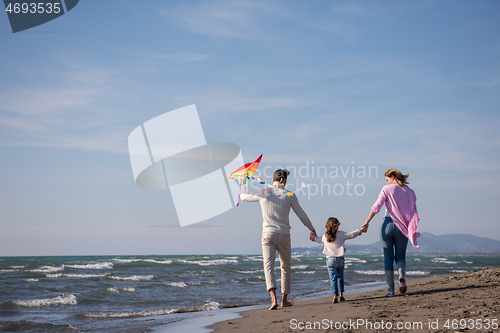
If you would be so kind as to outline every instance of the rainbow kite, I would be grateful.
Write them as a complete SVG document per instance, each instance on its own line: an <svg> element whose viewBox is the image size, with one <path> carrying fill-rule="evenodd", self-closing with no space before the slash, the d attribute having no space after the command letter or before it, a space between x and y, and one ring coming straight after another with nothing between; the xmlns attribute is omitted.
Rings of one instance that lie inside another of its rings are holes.
<svg viewBox="0 0 500 333"><path fill-rule="evenodd" d="M258 167L263 155L260 155L254 162L248 163L241 167L229 175L228 174L228 179L233 179L237 183L239 187L238 196L237 206L242 202L240 197L241 191L241 183L240 179L245 176L248 180L251 179L257 179L261 184L265 184L265 180L262 178L258 178L253 176ZM310 187L303 182L302 181L301 187L294 192L287 192L288 195L292 196L304 188ZM277 195L278 198L282 196L282 193ZM267 186L272 187L271 184Z"/></svg>
<svg viewBox="0 0 500 333"><path fill-rule="evenodd" d="M243 166L239 168L228 176L229 179L233 179L238 185L240 189L238 192L238 196L237 207L241 202L240 195L241 187L240 177L245 177L248 179L253 178L251 179L255 179L253 175L258 167L260 162L262 158L261 154L254 162L248 163ZM265 183L263 179L261 177L259 180L261 184Z"/></svg>

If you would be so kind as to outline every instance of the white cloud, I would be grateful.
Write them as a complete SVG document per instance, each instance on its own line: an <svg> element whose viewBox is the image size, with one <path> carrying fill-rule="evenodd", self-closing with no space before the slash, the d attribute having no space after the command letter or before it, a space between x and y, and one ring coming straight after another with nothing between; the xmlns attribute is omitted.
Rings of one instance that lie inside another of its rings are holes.
<svg viewBox="0 0 500 333"><path fill-rule="evenodd" d="M211 115L218 115L222 114L228 116L237 116L243 112L253 112L270 110L280 108L287 108L310 105L313 102L306 97L287 95L263 96L257 93L243 92L227 88L229 89L211 89L207 91L183 95L178 95L171 98L179 105L185 105L192 101L195 95L198 104L203 105L204 109L200 112L210 112ZM246 116L251 119L251 113Z"/></svg>
<svg viewBox="0 0 500 333"><path fill-rule="evenodd" d="M304 118L302 122L285 122L283 128L279 133L279 140L272 140L267 145L267 150L273 153L267 155L267 162L304 163L308 160L330 165L349 164L354 160L357 164L370 165L397 165L401 167L422 168L441 170L453 170L487 172L492 172L500 168L500 162L495 154L489 154L488 151L499 151L499 141L494 124L499 122L496 115L480 117L471 113L414 113L410 115L397 117L390 114L382 122L372 123L369 112L352 111L343 113L323 114L317 117ZM468 179L465 183L472 183Z"/></svg>
<svg viewBox="0 0 500 333"><path fill-rule="evenodd" d="M171 60L180 63L184 63L197 62L202 61L208 58L210 56L207 54L203 54L196 52L186 52L188 53L168 54L154 54L150 56L150 59L157 60Z"/></svg>
<svg viewBox="0 0 500 333"><path fill-rule="evenodd" d="M115 122L113 112L105 113L99 104L114 93L110 72L104 69L83 67L66 63L63 69L41 77L39 82L19 88L15 87L3 90L0 94L0 125L3 129L0 139L0 146L62 147L86 150L116 152L125 152L122 141L126 141L126 134L119 131L122 126L120 121Z"/></svg>
<svg viewBox="0 0 500 333"><path fill-rule="evenodd" d="M44 116L55 115L73 107L85 105L92 100L92 95L96 93L96 89L82 88L48 87L34 87L21 89L0 94L0 103L2 111L10 112L17 115Z"/></svg>
<svg viewBox="0 0 500 333"><path fill-rule="evenodd" d="M346 24L342 22L336 21L316 21L313 23L302 23L306 26L317 29L335 34L343 37L354 42L359 34L357 30Z"/></svg>
<svg viewBox="0 0 500 333"><path fill-rule="evenodd" d="M188 5L184 4L173 9L163 10L160 13L182 27L192 32L205 35L233 37L249 39L276 39L277 37L258 28L258 19L270 14L283 14L282 10L278 9L268 2L254 1L207 1L197 5Z"/></svg>

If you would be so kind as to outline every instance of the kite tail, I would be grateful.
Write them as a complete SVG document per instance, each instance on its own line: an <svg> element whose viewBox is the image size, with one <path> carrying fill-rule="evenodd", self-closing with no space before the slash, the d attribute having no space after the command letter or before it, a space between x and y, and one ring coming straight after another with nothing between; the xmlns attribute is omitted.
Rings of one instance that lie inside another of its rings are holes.
<svg viewBox="0 0 500 333"><path fill-rule="evenodd" d="M241 187L238 191L238 198L236 206L240 206L239 205L241 202L241 195L240 197L241 191Z"/></svg>
<svg viewBox="0 0 500 333"><path fill-rule="evenodd" d="M238 197L236 206L240 206L239 205L241 202L241 185L238 179L234 179L235 183L236 182L238 186L238 194L237 198Z"/></svg>

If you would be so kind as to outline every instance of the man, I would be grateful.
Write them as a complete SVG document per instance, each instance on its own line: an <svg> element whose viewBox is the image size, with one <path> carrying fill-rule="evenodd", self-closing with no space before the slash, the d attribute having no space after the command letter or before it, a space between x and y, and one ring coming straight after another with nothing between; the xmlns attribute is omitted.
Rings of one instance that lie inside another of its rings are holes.
<svg viewBox="0 0 500 333"><path fill-rule="evenodd" d="M273 179L273 186L265 189L260 190L251 194L247 193L246 184L246 178L241 178L241 192L240 197L242 201L253 202L259 202L261 206L263 218L262 244L264 269L267 288L271 295L272 303L269 310L277 309L278 305L276 295L276 279L274 270L276 250L277 250L280 258L281 268L282 307L292 306L293 302L286 299L290 292L291 272L291 248L289 214L291 207L304 225L311 231L310 238L312 239L317 236L314 228L308 217L299 204L297 197L285 189L287 178L290 172L286 170L279 169L275 171Z"/></svg>

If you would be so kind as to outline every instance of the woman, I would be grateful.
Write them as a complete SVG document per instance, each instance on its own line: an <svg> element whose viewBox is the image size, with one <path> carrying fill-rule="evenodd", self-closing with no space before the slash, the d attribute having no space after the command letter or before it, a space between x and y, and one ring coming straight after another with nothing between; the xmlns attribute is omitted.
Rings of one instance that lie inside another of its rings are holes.
<svg viewBox="0 0 500 333"><path fill-rule="evenodd" d="M382 225L381 238L383 244L385 276L388 286L387 297L394 296L394 281L393 262L396 262L399 277L400 289L400 293L405 293L407 289L405 278L406 272L406 263L405 258L408 239L416 248L420 248L415 240L421 235L417 232L418 226L419 218L416 206L416 197L414 191L407 186L409 174L403 175L398 169L389 169L385 174L386 179L388 184L382 189L377 200L373 206L367 220L361 229L362 233L367 231L369 223L385 203L386 209L385 217Z"/></svg>

